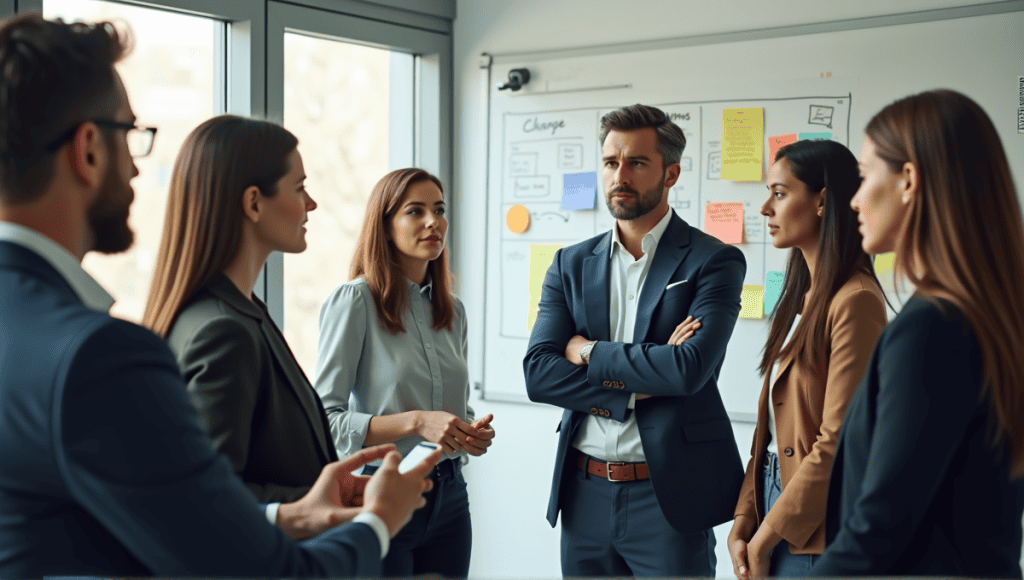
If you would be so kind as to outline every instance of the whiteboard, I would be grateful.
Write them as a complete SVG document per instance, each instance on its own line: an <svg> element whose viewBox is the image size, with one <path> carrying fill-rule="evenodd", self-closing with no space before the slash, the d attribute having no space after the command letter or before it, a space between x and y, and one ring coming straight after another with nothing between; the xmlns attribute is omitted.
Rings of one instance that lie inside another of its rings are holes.
<svg viewBox="0 0 1024 580"><path fill-rule="evenodd" d="M826 132L859 155L866 121L886 104L907 94L940 87L957 89L977 100L996 122L1018 184L1024 183L1024 133L1018 134L1019 76L1024 74L1024 11L1011 12L865 28L635 51L600 51L563 57L556 53L498 58L491 69L486 242L483 396L489 400L526 402L522 365L529 337L529 310L535 307L537 280L531 295L529 266L532 246L570 245L609 230L614 222L604 202L598 134L600 116L613 109L636 102L657 106L672 116L687 137L680 180L669 192L671 206L688 224L703 229L707 202L743 202L745 239L738 246L747 259L746 285L763 285L768 271L783 271L789 251L773 248L758 210L768 195L763 181L741 182L719 179L723 110L730 108L763 108L764 136ZM755 371L768 331L768 318L737 320L718 383L731 418L753 421L762 382ZM596 201L592 210L561 210L564 174L597 173ZM496 90L511 68L529 68L532 80L518 92ZM524 233L513 233L504 220L512 204L528 208L532 222Z"/></svg>

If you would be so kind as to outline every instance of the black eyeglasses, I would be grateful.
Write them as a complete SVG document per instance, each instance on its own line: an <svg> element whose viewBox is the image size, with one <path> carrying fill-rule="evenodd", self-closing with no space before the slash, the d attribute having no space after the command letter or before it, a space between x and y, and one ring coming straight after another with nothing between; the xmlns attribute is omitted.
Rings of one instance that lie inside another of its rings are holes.
<svg viewBox="0 0 1024 580"><path fill-rule="evenodd" d="M93 119L90 121L98 126L125 130L127 143L130 155L134 158L143 158L151 153L157 127L140 127L134 124L100 119ZM53 152L60 148L63 144L74 135L80 125L75 125L45 147L48 152Z"/></svg>

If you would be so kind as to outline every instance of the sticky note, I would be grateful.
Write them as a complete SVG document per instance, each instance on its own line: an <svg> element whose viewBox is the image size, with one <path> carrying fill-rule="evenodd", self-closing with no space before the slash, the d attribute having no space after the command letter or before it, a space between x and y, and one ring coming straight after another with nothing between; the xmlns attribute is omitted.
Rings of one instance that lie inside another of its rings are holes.
<svg viewBox="0 0 1024 580"><path fill-rule="evenodd" d="M591 209L595 208L596 184L596 172L583 172L585 173L563 174L563 190L561 204L561 210L570 210Z"/></svg>
<svg viewBox="0 0 1024 580"><path fill-rule="evenodd" d="M506 217L506 224L510 231L519 234L524 232L528 229L530 222L530 213L523 205L513 205L508 211Z"/></svg>
<svg viewBox="0 0 1024 580"><path fill-rule="evenodd" d="M734 244L742 243L743 233L743 202L731 202L725 203L713 202L707 204L705 208L705 233L716 237L725 243Z"/></svg>
<svg viewBox="0 0 1024 580"><path fill-rule="evenodd" d="M737 181L762 181L763 170L764 117L762 108L729 108L723 110L723 123L721 165L721 179Z"/></svg>
<svg viewBox="0 0 1024 580"><path fill-rule="evenodd" d="M794 134L789 134L773 136L768 137L769 152L768 161L768 168L774 163L778 149L782 147L798 140L797 134L793 133Z"/></svg>
<svg viewBox="0 0 1024 580"><path fill-rule="evenodd" d="M803 133L799 133L799 140L816 139L827 139L831 140L832 136L831 132L807 132Z"/></svg>
<svg viewBox="0 0 1024 580"><path fill-rule="evenodd" d="M874 270L881 284L883 291L888 292L895 292L894 275L894 267L895 253L889 253L874 256Z"/></svg>
<svg viewBox="0 0 1024 580"><path fill-rule="evenodd" d="M537 317L543 284L546 273L552 262L555 254L562 246L557 244L532 244L530 248L528 289L529 293L529 303L527 315L527 330L531 331Z"/></svg>
<svg viewBox="0 0 1024 580"><path fill-rule="evenodd" d="M783 289L784 273L776 271L767 271L766 276L764 295L764 315L767 316L773 311L781 295Z"/></svg>
<svg viewBox="0 0 1024 580"><path fill-rule="evenodd" d="M744 285L741 296L741 305L740 318L757 319L763 319L763 314L765 291L765 287L760 285Z"/></svg>

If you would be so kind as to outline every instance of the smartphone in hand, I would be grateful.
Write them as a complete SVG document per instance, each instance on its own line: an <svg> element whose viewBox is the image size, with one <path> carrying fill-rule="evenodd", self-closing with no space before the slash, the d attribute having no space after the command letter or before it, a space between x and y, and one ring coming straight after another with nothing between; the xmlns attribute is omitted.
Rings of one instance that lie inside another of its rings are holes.
<svg viewBox="0 0 1024 580"><path fill-rule="evenodd" d="M398 468L400 473L405 473L412 469L436 450L440 448L439 444L428 442L420 442L403 458Z"/></svg>

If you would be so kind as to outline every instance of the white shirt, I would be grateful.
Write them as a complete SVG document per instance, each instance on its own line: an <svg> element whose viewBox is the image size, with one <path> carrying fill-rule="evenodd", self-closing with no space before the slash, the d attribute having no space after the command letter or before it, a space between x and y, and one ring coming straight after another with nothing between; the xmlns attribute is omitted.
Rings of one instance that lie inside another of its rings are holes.
<svg viewBox="0 0 1024 580"><path fill-rule="evenodd" d="M68 284L86 307L94 311L108 312L114 301L110 294L82 268L78 259L67 250L49 238L34 230L20 225L8 222L0 222L0 240L17 244L37 254L55 269Z"/></svg>
<svg viewBox="0 0 1024 580"><path fill-rule="evenodd" d="M632 343L637 313L637 303L659 242L670 222L674 212L671 208L666 214L643 238L641 244L643 255L636 261L620 242L617 223L612 229L612 239L610 251L609 292L610 341ZM585 421L573 445L582 453L607 461L644 462L645 457L634 412L624 422L592 415ZM629 408L634 408L635 394L630 397Z"/></svg>
<svg viewBox="0 0 1024 580"><path fill-rule="evenodd" d="M113 297L93 278L82 268L78 259L63 247L44 235L30 228L8 222L0 222L0 241L10 242L23 247L37 254L57 271L87 308L100 312L107 312L114 303ZM377 537L381 547L381 559L385 556L389 548L390 540L385 523L375 514L363 512L351 521L368 524ZM279 503L266 504L265 511L266 517L271 524L276 524Z"/></svg>
<svg viewBox="0 0 1024 580"><path fill-rule="evenodd" d="M778 452L778 446L777 442L778 438L772 394L778 375L779 367L781 360L776 360L771 371L771 378L768 396L768 432L771 437L766 451L777 454ZM786 338L783 343L783 348L789 343L792 338L793 334L799 323L801 316L797 314L788 333Z"/></svg>

